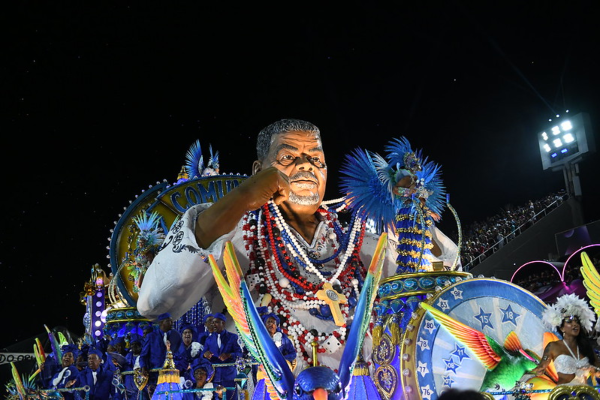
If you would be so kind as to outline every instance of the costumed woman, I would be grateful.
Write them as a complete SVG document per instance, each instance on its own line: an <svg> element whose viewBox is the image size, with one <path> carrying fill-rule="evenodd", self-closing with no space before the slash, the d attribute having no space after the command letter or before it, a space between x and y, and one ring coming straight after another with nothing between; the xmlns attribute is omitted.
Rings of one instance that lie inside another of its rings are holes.
<svg viewBox="0 0 600 400"><path fill-rule="evenodd" d="M585 301L574 294L560 296L554 305L548 307L544 312L542 317L545 324L551 329L562 335L562 340L555 340L548 343L545 347L541 362L532 372L538 375L544 374L553 362L558 378L556 384L575 385L590 385L588 378L592 376L600 377L600 361L595 355L588 335L592 332L595 314Z"/></svg>
<svg viewBox="0 0 600 400"><path fill-rule="evenodd" d="M214 400L223 398L223 389L219 385L213 392L214 386L211 381L214 376L214 368L208 363L199 364L196 360L193 369L193 375L195 384L194 389L206 389L206 391L187 393L183 393L183 400Z"/></svg>
<svg viewBox="0 0 600 400"><path fill-rule="evenodd" d="M194 360L202 356L203 347L197 340L197 332L195 327L190 324L185 324L181 330L182 344L180 351L179 361L176 363L180 373L181 378L187 380L191 380L191 373L192 375L191 367Z"/></svg>
<svg viewBox="0 0 600 400"><path fill-rule="evenodd" d="M60 370L54 375L50 381L51 385L51 388L60 389L69 388L73 386L76 381L79 374L79 371L75 365L75 360L78 354L78 349L76 345L72 344L61 346L62 354L62 364ZM74 399L75 395L71 392L62 392L64 398L68 400Z"/></svg>

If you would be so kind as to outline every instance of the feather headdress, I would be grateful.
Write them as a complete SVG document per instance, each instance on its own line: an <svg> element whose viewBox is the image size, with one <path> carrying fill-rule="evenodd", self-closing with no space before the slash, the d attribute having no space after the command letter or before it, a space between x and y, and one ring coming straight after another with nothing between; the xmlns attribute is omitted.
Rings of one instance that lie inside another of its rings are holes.
<svg viewBox="0 0 600 400"><path fill-rule="evenodd" d="M554 304L548 306L542 315L542 320L546 325L549 328L553 330L560 326L565 318L577 317L582 328L586 330L588 333L591 332L595 319L595 314L585 301L574 294L560 296Z"/></svg>
<svg viewBox="0 0 600 400"><path fill-rule="evenodd" d="M186 154L186 164L185 169L188 175L189 179L195 179L204 176L213 176L218 174L220 166L219 157L219 152L217 151L213 152L212 146L209 144L209 149L210 157L207 164L204 163L204 157L202 153L202 148L199 140L196 141L189 149Z"/></svg>
<svg viewBox="0 0 600 400"><path fill-rule="evenodd" d="M146 240L146 245L148 246L161 245L165 237L160 226L160 215L155 211L150 214L143 212L137 215L133 219L134 223L136 224L140 232L139 237Z"/></svg>

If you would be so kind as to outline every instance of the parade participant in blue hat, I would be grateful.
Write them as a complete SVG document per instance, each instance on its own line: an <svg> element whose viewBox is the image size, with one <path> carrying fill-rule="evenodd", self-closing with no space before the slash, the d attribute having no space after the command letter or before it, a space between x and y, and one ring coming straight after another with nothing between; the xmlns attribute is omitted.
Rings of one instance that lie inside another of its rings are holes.
<svg viewBox="0 0 600 400"><path fill-rule="evenodd" d="M141 370L140 362L139 361L142 348L142 344L143 338L139 335L132 332L129 336L129 347L130 349L126 356L126 362L123 369L124 375L124 383L126 390L126 396L128 400L145 400L149 399L147 388L145 387L140 391L134 381L134 370Z"/></svg>
<svg viewBox="0 0 600 400"><path fill-rule="evenodd" d="M61 389L73 387L77 380L79 372L75 364L75 360L78 355L79 350L75 344L68 344L61 347L62 355L62 364L60 370L54 374L50 382L50 388L57 389ZM71 392L62 392L64 399L71 400L75 398L74 394Z"/></svg>
<svg viewBox="0 0 600 400"><path fill-rule="evenodd" d="M205 346L204 358L210 361L215 368L215 376L213 380L214 384L226 387L235 387L235 383L234 379L237 373L235 366L230 366L220 367L219 364L227 364L234 363L238 358L243 356L242 350L238 342L238 335L230 332L225 329L226 318L224 314L220 313L213 313L214 318L213 323L215 329L214 333L206 339ZM237 398L235 390L226 392L226 399L232 399Z"/></svg>
<svg viewBox="0 0 600 400"><path fill-rule="evenodd" d="M267 312L261 315L261 317L271 337L293 371L295 369L297 353L293 344L289 337L282 332L280 328L280 319L276 314ZM258 394L253 397L253 399L270 399L270 395L266 388L265 381L266 375L261 365L259 366L256 377L257 383L255 390L255 394L257 392L263 393L261 398Z"/></svg>
<svg viewBox="0 0 600 400"><path fill-rule="evenodd" d="M267 313L261 317L271 337L286 360L295 366L295 363L297 354L294 346L289 337L281 332L280 325L280 319L275 313Z"/></svg>
<svg viewBox="0 0 600 400"><path fill-rule="evenodd" d="M214 377L214 369L209 362L200 358L194 361L194 365L192 369L194 382L194 389L214 389L215 387L212 381ZM209 400L222 399L224 393L221 386L217 386L215 391L205 391L193 393L185 393L183 396L183 400Z"/></svg>
<svg viewBox="0 0 600 400"><path fill-rule="evenodd" d="M79 387L89 386L90 389L88 393L90 400L105 400L110 398L112 391L112 385L113 371L102 363L103 352L95 348L90 348L88 352L88 366L79 373L78 379L74 386Z"/></svg>
<svg viewBox="0 0 600 400"><path fill-rule="evenodd" d="M151 398L157 383L158 377L158 370L162 368L164 364L167 352L166 342L169 341L174 360L177 365L180 360L182 341L180 333L176 330L172 329L173 325L173 321L169 313L163 313L157 317L159 329L148 333L143 343L139 361L143 374L148 377L148 392Z"/></svg>
<svg viewBox="0 0 600 400"><path fill-rule="evenodd" d="M191 365L194 360L202 356L203 346L197 340L196 327L190 324L185 324L181 329L182 343L180 355L180 363L176 366L180 371L180 376L186 380L191 380Z"/></svg>
<svg viewBox="0 0 600 400"><path fill-rule="evenodd" d="M121 374L127 362L125 357L128 351L127 351L125 339L123 336L118 336L109 341L105 357L106 355L106 365L113 370L113 378L112 383L113 387L111 396L113 400L121 400L126 398L126 389L124 383L124 379Z"/></svg>

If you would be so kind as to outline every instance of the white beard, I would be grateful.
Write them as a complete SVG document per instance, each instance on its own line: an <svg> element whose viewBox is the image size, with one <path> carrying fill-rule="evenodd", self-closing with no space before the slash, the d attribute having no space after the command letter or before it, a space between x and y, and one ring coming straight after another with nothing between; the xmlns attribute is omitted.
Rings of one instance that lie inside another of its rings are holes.
<svg viewBox="0 0 600 400"><path fill-rule="evenodd" d="M311 195L301 196L296 194L295 192L291 191L288 200L292 203L299 205L314 205L319 204L320 198L319 199L319 194L317 193Z"/></svg>

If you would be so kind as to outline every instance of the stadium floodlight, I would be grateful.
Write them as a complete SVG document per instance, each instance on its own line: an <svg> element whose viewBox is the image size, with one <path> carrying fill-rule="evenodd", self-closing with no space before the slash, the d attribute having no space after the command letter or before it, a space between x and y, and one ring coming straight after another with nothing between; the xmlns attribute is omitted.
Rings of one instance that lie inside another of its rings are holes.
<svg viewBox="0 0 600 400"><path fill-rule="evenodd" d="M563 131L568 131L572 129L572 125L570 121L568 120L563 122L562 122L560 126Z"/></svg>
<svg viewBox="0 0 600 400"><path fill-rule="evenodd" d="M550 152L551 150L551 148L549 144L545 143L543 146L543 147L546 152Z"/></svg>
<svg viewBox="0 0 600 400"><path fill-rule="evenodd" d="M543 169L559 167L573 162L577 162L584 154L595 152L595 144L589 115L583 112L572 116L569 115L560 117L560 120L549 121L545 129L538 134L538 140Z"/></svg>
<svg viewBox="0 0 600 400"><path fill-rule="evenodd" d="M569 143L573 142L575 139L572 134L573 133L568 133L563 136L563 138L564 142L568 144Z"/></svg>
<svg viewBox="0 0 600 400"><path fill-rule="evenodd" d="M547 141L548 140L548 136L546 132L542 132L542 134L541 134L544 141Z"/></svg>

